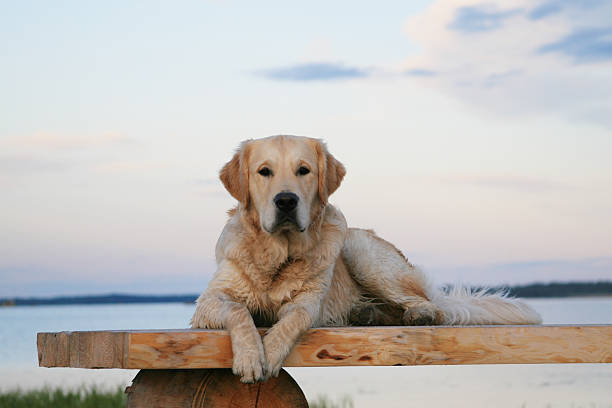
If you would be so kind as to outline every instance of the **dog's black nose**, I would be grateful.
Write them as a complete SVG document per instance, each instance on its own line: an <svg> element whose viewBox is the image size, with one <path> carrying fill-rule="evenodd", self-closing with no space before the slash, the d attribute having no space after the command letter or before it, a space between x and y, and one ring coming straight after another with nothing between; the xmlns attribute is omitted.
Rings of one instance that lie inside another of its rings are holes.
<svg viewBox="0 0 612 408"><path fill-rule="evenodd" d="M299 198L296 194L289 192L281 192L274 197L274 202L277 208L281 211L287 213L293 211L297 206Z"/></svg>

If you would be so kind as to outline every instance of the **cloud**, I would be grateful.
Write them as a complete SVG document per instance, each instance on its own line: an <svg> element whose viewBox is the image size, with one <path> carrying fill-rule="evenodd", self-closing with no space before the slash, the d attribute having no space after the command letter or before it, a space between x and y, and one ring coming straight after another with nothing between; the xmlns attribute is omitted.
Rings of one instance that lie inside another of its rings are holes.
<svg viewBox="0 0 612 408"><path fill-rule="evenodd" d="M33 156L19 155L2 155L0 158L0 173L5 174L24 174L55 171L62 171L71 167L74 163L59 160L55 160Z"/></svg>
<svg viewBox="0 0 612 408"><path fill-rule="evenodd" d="M107 271L98 275L85 277L79 276L71 276L55 271L44 271L53 278L42 279L40 272L25 269L19 272L26 274L26 279L10 279L13 270L6 271L0 268L0 274L4 279L3 284L0 288L0 297L12 298L17 297L40 297L90 295L116 293L151 294L199 294L205 289L212 275L209 262L202 262L195 266L188 265L189 269L178 274L170 274L161 272L149 273L146 280L128 271L115 272ZM183 269L185 265L173 265L175 270ZM36 279L28 279L27 275L37 275Z"/></svg>
<svg viewBox="0 0 612 408"><path fill-rule="evenodd" d="M560 13L569 8L587 9L601 5L606 0L553 0L549 1L546 1L538 5L528 13L530 19L537 20L553 16Z"/></svg>
<svg viewBox="0 0 612 408"><path fill-rule="evenodd" d="M590 280L609 279L612 274L612 258L608 257L593 257L595 258L572 259L554 259L536 260L506 263L491 265L490 270L501 275L509 276L518 275L531 276L533 281L567 281L575 279L576 274L579 274L583 280Z"/></svg>
<svg viewBox="0 0 612 408"><path fill-rule="evenodd" d="M509 79L514 77L519 76L524 72L518 69L508 70L510 71L496 73L492 73L486 76L484 80L483 85L487 87L494 86L502 84Z"/></svg>
<svg viewBox="0 0 612 408"><path fill-rule="evenodd" d="M405 26L407 35L420 46L422 51L406 59L400 69L402 73L428 70L436 75L412 75L413 79L478 107L503 116L553 115L570 121L594 122L612 129L612 51L612 2L596 0L551 0L541 1L519 0L437 0L425 11L409 20Z"/></svg>
<svg viewBox="0 0 612 408"><path fill-rule="evenodd" d="M511 190L530 193L535 192L541 192L555 190L563 190L571 188L569 185L552 180L519 175L455 175L443 178L443 182L464 184L482 188L489 188Z"/></svg>
<svg viewBox="0 0 612 408"><path fill-rule="evenodd" d="M111 160L100 163L95 169L101 172L116 173L141 173L159 169L166 169L171 167L171 163L166 161L152 160L137 160L130 159L126 160Z"/></svg>
<svg viewBox="0 0 612 408"><path fill-rule="evenodd" d="M90 135L84 134L77 135L65 134L59 134L48 132L38 132L30 135L18 136L6 138L1 145L7 148L39 149L62 150L73 150L88 149L104 147L111 147L119 145L126 145L136 143L135 139L118 133L110 132Z"/></svg>
<svg viewBox="0 0 612 408"><path fill-rule="evenodd" d="M456 11L454 20L448 26L450 29L469 33L472 32L480 32L489 31L501 28L505 20L519 13L520 9L515 9L503 11L499 11L496 7L488 5L482 5L478 6L471 6L461 7Z"/></svg>
<svg viewBox="0 0 612 408"><path fill-rule="evenodd" d="M605 28L596 28L576 30L567 36L558 41L542 46L537 50L541 53L558 52L574 58L575 63L583 63L601 60L612 59L612 26Z"/></svg>
<svg viewBox="0 0 612 408"><path fill-rule="evenodd" d="M370 74L365 70L336 63L318 62L307 63L299 64L287 67L269 69L258 72L261 76L273 80L298 81L326 81L346 79L361 78L367 77Z"/></svg>
<svg viewBox="0 0 612 408"><path fill-rule="evenodd" d="M529 14L529 18L536 20L550 16L558 13L562 11L564 1L549 1L534 8Z"/></svg>
<svg viewBox="0 0 612 408"><path fill-rule="evenodd" d="M215 177L212 177L208 178L196 178L193 182L197 185L203 186L207 186L216 185L220 183L219 179Z"/></svg>
<svg viewBox="0 0 612 408"><path fill-rule="evenodd" d="M404 74L409 76L426 77L430 77L438 75L435 71L427 69L419 68L412 68L414 69L409 69L405 71L404 70Z"/></svg>
<svg viewBox="0 0 612 408"><path fill-rule="evenodd" d="M0 182L11 181L9 176L27 176L62 171L75 168L84 169L111 170L132 170L135 168L154 167L148 164L121 162L116 159L116 154L141 143L135 139L118 133L80 134L60 134L49 132L39 132L33 134L5 137L0 142Z"/></svg>
<svg viewBox="0 0 612 408"><path fill-rule="evenodd" d="M607 256L575 259L541 259L483 265L460 266L456 267L432 268L432 272L436 275L440 283L464 282L478 285L483 284L495 286L502 284L522 284L538 282L548 282L552 281L563 282L581 280L586 281L609 280L612 275L612 258Z"/></svg>
<svg viewBox="0 0 612 408"><path fill-rule="evenodd" d="M228 193L223 187L222 183L218 178L214 177L208 178L196 178L193 182L196 186L198 194L203 196L214 197L229 197Z"/></svg>

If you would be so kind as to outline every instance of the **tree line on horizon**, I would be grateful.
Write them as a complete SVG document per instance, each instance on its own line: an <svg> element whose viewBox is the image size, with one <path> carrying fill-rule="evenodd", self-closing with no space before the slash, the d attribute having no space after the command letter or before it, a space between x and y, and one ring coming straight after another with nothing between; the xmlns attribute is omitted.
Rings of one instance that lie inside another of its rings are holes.
<svg viewBox="0 0 612 408"><path fill-rule="evenodd" d="M147 303L194 303L198 296L197 294L172 295L148 295L126 294L109 294L105 295L68 296L48 297L28 297L0 298L0 306L70 305L83 304L124 304ZM526 298L569 297L600 296L612 296L612 281L597 281L595 282L557 282L510 286L502 286L488 289L492 291L506 291L510 296Z"/></svg>

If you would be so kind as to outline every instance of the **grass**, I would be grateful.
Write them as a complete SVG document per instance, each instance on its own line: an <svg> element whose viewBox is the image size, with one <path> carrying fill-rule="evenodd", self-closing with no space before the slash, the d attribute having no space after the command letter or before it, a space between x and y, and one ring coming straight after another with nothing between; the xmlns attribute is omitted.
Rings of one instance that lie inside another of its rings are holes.
<svg viewBox="0 0 612 408"><path fill-rule="evenodd" d="M309 401L309 408L352 408L354 407L352 399L348 396L344 396L343 398L336 402L331 401L328 397L324 396L318 396L315 400Z"/></svg>
<svg viewBox="0 0 612 408"><path fill-rule="evenodd" d="M23 391L19 390L0 393L0 408L45 408L49 407L60 408L124 408L126 405L126 394L124 394L123 388L119 388L112 390L104 390L94 387L89 387L76 390L64 390L60 388L54 389L44 388L39 390ZM309 402L310 408L353 408L353 403L350 397L345 397L335 403L325 396L318 396L316 399Z"/></svg>
<svg viewBox="0 0 612 408"><path fill-rule="evenodd" d="M76 390L50 389L46 388L38 390L26 391L17 390L0 393L0 408L45 408L49 407L68 408L117 408L126 406L126 396L121 387L110 391L93 388L83 388Z"/></svg>

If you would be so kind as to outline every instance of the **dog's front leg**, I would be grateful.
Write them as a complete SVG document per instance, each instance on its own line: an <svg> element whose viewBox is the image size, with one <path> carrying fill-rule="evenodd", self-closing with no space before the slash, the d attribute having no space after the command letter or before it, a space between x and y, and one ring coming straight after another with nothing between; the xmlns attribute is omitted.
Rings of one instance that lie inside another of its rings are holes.
<svg viewBox="0 0 612 408"><path fill-rule="evenodd" d="M265 356L268 368L268 375L277 377L286 357L295 343L303 332L309 328L315 320L314 313L318 314L318 310L315 311L314 305L309 305L297 303L289 303L282 306L279 312L280 320L271 328L266 333L263 341Z"/></svg>
<svg viewBox="0 0 612 408"><path fill-rule="evenodd" d="M329 286L330 277L323 276L304 285L302 292L297 295L290 301L281 306L278 312L278 322L266 332L263 342L268 369L268 376L277 376L285 359L300 336L304 332L314 324L319 323L321 306L324 296Z"/></svg>
<svg viewBox="0 0 612 408"><path fill-rule="evenodd" d="M251 315L245 305L231 300L227 295L221 292L208 290L198 298L196 310L191 323L193 328L210 328L227 329L230 333L233 356L233 373L240 376L243 383L251 383L267 379L267 367L262 340L256 328Z"/></svg>

